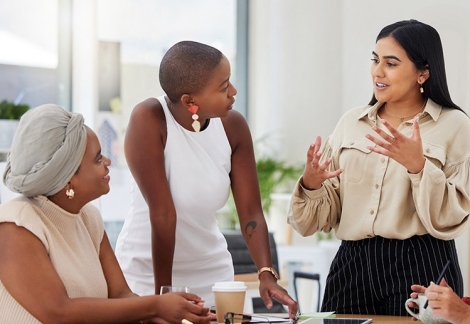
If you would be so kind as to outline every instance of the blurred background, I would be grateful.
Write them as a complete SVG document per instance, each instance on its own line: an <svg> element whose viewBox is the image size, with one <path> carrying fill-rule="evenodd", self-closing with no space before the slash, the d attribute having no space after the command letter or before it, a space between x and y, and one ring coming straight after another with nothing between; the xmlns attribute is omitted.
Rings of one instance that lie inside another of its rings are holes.
<svg viewBox="0 0 470 324"><path fill-rule="evenodd" d="M440 33L444 48L449 88L454 101L468 113L470 105L470 2L463 0L396 0L388 3L369 0L113 0L0 0L0 161L5 160L17 122L17 111L45 103L56 103L69 110L84 114L87 124L97 132L105 155L109 156L112 162L110 194L96 201L102 212L110 239L115 240L128 210L129 174L123 154L123 140L130 113L139 101L162 94L158 79L159 62L168 48L180 40L194 40L211 45L221 50L231 62L233 84L239 89L235 108L246 116L252 131L258 162L261 186L267 185L264 196L269 202L265 210L270 230L274 233L284 278L291 283L292 272L299 269L321 273L323 282L338 243L331 234L321 234L306 238L298 237L286 223L286 213L293 181L300 175L308 146L319 135L326 139L342 114L355 106L367 104L372 94L370 60L376 37L382 27L399 20L416 19L432 25ZM457 241L467 294L469 290L469 234L465 233ZM220 228L238 228L229 203L220 213ZM14 196L1 184L0 203ZM261 182L261 173L267 180Z"/></svg>

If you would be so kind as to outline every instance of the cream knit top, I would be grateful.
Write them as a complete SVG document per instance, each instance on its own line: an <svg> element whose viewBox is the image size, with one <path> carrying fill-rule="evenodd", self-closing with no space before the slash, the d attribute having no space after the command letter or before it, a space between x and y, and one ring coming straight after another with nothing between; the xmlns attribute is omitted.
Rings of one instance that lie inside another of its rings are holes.
<svg viewBox="0 0 470 324"><path fill-rule="evenodd" d="M0 222L12 222L27 229L40 239L48 253L52 264L60 277L70 298L88 297L103 298L108 298L107 284L101 266L99 258L99 250L104 231L102 219L97 208L90 204L83 207L79 214L71 214L62 209L43 196L33 197L34 198L19 197L5 204L0 205ZM0 323L40 323L30 313L13 299L0 280Z"/></svg>

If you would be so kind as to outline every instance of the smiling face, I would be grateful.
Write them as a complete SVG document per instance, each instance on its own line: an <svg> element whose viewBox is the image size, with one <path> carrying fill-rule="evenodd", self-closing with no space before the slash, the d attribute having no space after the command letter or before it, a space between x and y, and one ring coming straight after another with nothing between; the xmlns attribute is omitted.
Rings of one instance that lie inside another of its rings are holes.
<svg viewBox="0 0 470 324"><path fill-rule="evenodd" d="M198 113L201 118L225 117L232 108L232 106L235 101L234 97L237 93L237 91L230 81L231 70L230 69L230 64L227 58L223 56L218 66L214 70L210 78L201 92L196 94L191 95L194 103L200 107Z"/></svg>
<svg viewBox="0 0 470 324"><path fill-rule="evenodd" d="M108 166L111 164L109 159L101 154L101 147L98 139L95 133L91 129L87 127L87 143L85 152L80 165L75 175L71 178L70 182L75 192L75 196L74 199L80 200L86 203L95 199L96 199L110 191L109 183L110 179Z"/></svg>
<svg viewBox="0 0 470 324"><path fill-rule="evenodd" d="M373 54L371 69L371 73L374 89L374 93L377 100L381 102L393 103L412 102L418 100L422 97L419 90L420 86L427 78L426 71L419 71L410 59L405 51L393 37L385 37L377 41Z"/></svg>

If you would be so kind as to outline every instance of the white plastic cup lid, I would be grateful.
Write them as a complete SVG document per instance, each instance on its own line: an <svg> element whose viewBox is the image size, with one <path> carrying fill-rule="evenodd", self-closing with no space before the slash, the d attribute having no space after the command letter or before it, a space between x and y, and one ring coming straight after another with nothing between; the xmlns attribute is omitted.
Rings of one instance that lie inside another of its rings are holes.
<svg viewBox="0 0 470 324"><path fill-rule="evenodd" d="M245 291L248 289L247 288L244 282L238 281L228 281L226 282L216 282L212 287L212 291Z"/></svg>

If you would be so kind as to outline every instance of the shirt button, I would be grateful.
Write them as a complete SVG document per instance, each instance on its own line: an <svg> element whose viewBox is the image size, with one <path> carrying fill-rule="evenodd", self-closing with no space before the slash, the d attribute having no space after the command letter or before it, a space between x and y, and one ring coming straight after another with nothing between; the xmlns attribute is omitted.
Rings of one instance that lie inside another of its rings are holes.
<svg viewBox="0 0 470 324"><path fill-rule="evenodd" d="M426 151L426 153L430 153L430 149L428 148L424 151Z"/></svg>
<svg viewBox="0 0 470 324"><path fill-rule="evenodd" d="M375 188L378 189L379 187L379 185L377 184L375 184Z"/></svg>
<svg viewBox="0 0 470 324"><path fill-rule="evenodd" d="M373 215L374 214L374 210L370 210L370 214Z"/></svg>

